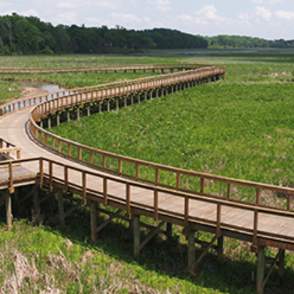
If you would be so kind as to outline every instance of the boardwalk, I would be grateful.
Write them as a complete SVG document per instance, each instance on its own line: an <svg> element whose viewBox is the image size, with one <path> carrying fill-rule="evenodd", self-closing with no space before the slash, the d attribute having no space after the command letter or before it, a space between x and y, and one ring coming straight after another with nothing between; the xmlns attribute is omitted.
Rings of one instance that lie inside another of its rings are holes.
<svg viewBox="0 0 294 294"><path fill-rule="evenodd" d="M121 209L126 213L132 224L134 235L134 255L138 256L141 250L166 222L169 229L173 223L184 227L188 243L188 268L191 273L208 250L203 250L203 255L196 261L195 250L196 231L208 231L213 234L212 240L206 246L217 251L219 255L223 254L224 237L229 237L250 242L257 255L257 293L263 293L265 284L265 246L279 249L274 264L278 264L282 273L285 250L294 250L294 213L291 206L291 199L294 194L294 189L242 181L187 171L139 161L87 147L55 136L42 128L62 123L62 119L74 118L79 119L81 115L89 115L95 111L109 111L135 103L140 103L145 99L151 99L198 85L200 81L213 81L223 75L222 71L214 68L202 70L194 69L149 79L119 84L102 89L98 88L85 89L74 93L67 93L57 99L45 102L36 107L28 105L39 104L37 100L22 107L6 106L2 112L6 114L0 118L0 137L21 149L22 158L9 164L0 162L0 189L9 191L6 197L12 194L17 186L31 184L35 179L41 189L56 191L61 198L64 191L78 193L82 201L89 204L91 211L91 235L94 242L97 237L97 231L100 227L97 223L97 212L100 203ZM256 198L256 203L246 203L231 200L232 186L244 186L251 187ZM139 219L141 215L149 216L158 221L158 226L153 228L146 240L140 240L140 224ZM264 191L270 191L273 195L282 194L285 199L285 207L270 207L260 203ZM186 173L199 180L199 191L190 190L186 191L180 186L181 177ZM226 197L214 196L207 188L207 183L219 181L228 186ZM160 182L161 171L169 171L175 175L175 187L169 187ZM155 170L155 179L151 182L144 181L140 174L140 166L147 166ZM134 163L136 174L126 177L122 165L125 161ZM105 163L108 157L117 160L117 169L107 170ZM102 166L94 166L94 158L102 155ZM10 208L6 204L8 211L8 224L11 225ZM74 104L81 106L73 109ZM24 108L16 112L17 108ZM64 220L64 214L60 218Z"/></svg>

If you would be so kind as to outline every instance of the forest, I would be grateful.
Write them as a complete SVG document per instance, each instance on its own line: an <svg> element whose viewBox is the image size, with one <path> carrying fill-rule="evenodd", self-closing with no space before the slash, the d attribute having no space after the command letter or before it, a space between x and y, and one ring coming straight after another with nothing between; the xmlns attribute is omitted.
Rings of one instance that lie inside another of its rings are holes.
<svg viewBox="0 0 294 294"><path fill-rule="evenodd" d="M209 44L209 48L217 48L222 49L227 48L231 49L236 48L293 48L294 46L294 40L286 40L282 39L276 40L268 40L261 38L233 35L217 35L219 36L209 37L207 39Z"/></svg>
<svg viewBox="0 0 294 294"><path fill-rule="evenodd" d="M15 14L0 17L0 54L4 55L15 54L70 54L75 53L79 54L112 53L120 52L118 53L130 52L145 49L175 49L208 48L208 42L204 37L183 33L175 30L163 29L143 30L145 31L128 30L122 27L110 28L105 26L99 27L89 27L73 25L69 26L63 25L59 25L55 26L50 23L46 23L35 17L26 17Z"/></svg>
<svg viewBox="0 0 294 294"><path fill-rule="evenodd" d="M72 25L54 25L43 21L36 17L26 17L14 13L11 15L0 16L0 55L7 55L49 54L88 54L111 53L129 53L153 49L183 49L232 48L289 48L294 47L294 41L278 40L267 40L259 38L240 36L221 35L213 37L207 37L189 34L174 30L162 28L157 28L149 30L131 30L118 26L114 28L108 28L107 26L95 27L91 27Z"/></svg>

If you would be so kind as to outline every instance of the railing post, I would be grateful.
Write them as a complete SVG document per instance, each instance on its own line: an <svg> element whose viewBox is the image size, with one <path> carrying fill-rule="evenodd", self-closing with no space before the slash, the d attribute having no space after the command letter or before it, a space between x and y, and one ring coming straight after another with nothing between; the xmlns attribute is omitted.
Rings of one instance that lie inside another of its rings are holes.
<svg viewBox="0 0 294 294"><path fill-rule="evenodd" d="M258 212L257 208L254 212L254 217L253 232L253 245L256 249L258 246Z"/></svg>
<svg viewBox="0 0 294 294"><path fill-rule="evenodd" d="M158 210L159 206L158 208L159 204L159 200L158 198L159 194L157 189L155 189L154 192L154 216L155 220L158 220L159 216Z"/></svg>
<svg viewBox="0 0 294 294"><path fill-rule="evenodd" d="M51 192L53 189L53 165L52 161L49 161L49 188Z"/></svg>
<svg viewBox="0 0 294 294"><path fill-rule="evenodd" d="M122 160L120 157L118 160L118 173L121 177L122 173Z"/></svg>
<svg viewBox="0 0 294 294"><path fill-rule="evenodd" d="M231 191L231 183L228 183L227 190L227 198L230 199Z"/></svg>
<svg viewBox="0 0 294 294"><path fill-rule="evenodd" d="M204 192L205 180L202 176L200 179L200 193L203 194Z"/></svg>
<svg viewBox="0 0 294 294"><path fill-rule="evenodd" d="M217 204L217 228L216 232L217 240L217 253L219 258L222 257L224 249L224 238L221 231L221 211L222 207L221 204Z"/></svg>
<svg viewBox="0 0 294 294"><path fill-rule="evenodd" d="M108 193L107 189L108 191L107 187L108 189L107 184L107 178L104 177L103 180L103 190L104 200L104 204L107 205L108 203Z"/></svg>
<svg viewBox="0 0 294 294"><path fill-rule="evenodd" d="M9 182L8 189L10 194L13 194L15 190L14 188L13 179L13 166L11 161L10 160L8 168L9 172Z"/></svg>
<svg viewBox="0 0 294 294"><path fill-rule="evenodd" d="M260 203L260 195L261 193L260 188L256 188L256 205L259 205Z"/></svg>
<svg viewBox="0 0 294 294"><path fill-rule="evenodd" d="M180 173L178 172L176 172L176 189L179 190L180 188Z"/></svg>
<svg viewBox="0 0 294 294"><path fill-rule="evenodd" d="M160 171L158 167L156 167L155 170L155 184L158 185L160 184Z"/></svg>
<svg viewBox="0 0 294 294"><path fill-rule="evenodd" d="M84 203L86 204L87 200L87 183L86 172L82 172L82 195Z"/></svg>
<svg viewBox="0 0 294 294"><path fill-rule="evenodd" d="M184 213L185 223L188 224L189 220L189 197L187 196L185 196L184 200L185 202L184 207L185 211Z"/></svg>
<svg viewBox="0 0 294 294"><path fill-rule="evenodd" d="M128 215L131 219L131 189L130 184L127 183L126 186L126 194L127 210Z"/></svg>
<svg viewBox="0 0 294 294"><path fill-rule="evenodd" d="M44 162L42 158L39 161L39 172L40 182L40 186L41 190L43 188L44 180Z"/></svg>

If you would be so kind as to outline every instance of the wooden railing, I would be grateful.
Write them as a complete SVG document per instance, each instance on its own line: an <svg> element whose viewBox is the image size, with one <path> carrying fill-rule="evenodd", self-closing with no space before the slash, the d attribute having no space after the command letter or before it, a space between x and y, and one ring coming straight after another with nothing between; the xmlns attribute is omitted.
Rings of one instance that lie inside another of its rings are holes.
<svg viewBox="0 0 294 294"><path fill-rule="evenodd" d="M204 68L188 71L177 73L162 75L158 77L150 77L138 79L131 81L114 83L92 88L81 89L76 93L46 102L41 104L34 109L32 113L33 118L35 121L39 121L48 115L61 110L65 108L80 104L95 102L136 93L179 84L180 83L196 81L200 81L204 79L219 76L223 76L225 72L221 69L213 67Z"/></svg>
<svg viewBox="0 0 294 294"><path fill-rule="evenodd" d="M142 214L151 215L157 220L167 215L172 218L175 222L185 226L190 223L202 223L215 229L217 234L224 230L234 231L248 236L253 244L259 243L258 239L263 239L281 242L294 243L294 237L262 230L260 228L260 216L270 215L274 217L279 217L287 219L294 218L294 213L281 210L267 208L257 205L237 203L224 199L207 197L204 195L197 195L186 192L177 191L152 184L142 183L123 178L119 178L103 173L89 171L44 158L31 158L33 159L20 160L3 163L0 162L0 167L6 166L10 166L8 178L9 187L12 191L14 187L14 177L12 165L17 164L25 165L34 163L37 171L36 180L43 189L45 185L49 188L55 185L60 185L66 190L72 190L81 195L83 200L94 199L105 204L113 203L117 203L125 207L125 210L130 214L136 209L140 210ZM237 225L228 220L224 221L224 212L226 208L238 209L250 212L251 218L248 223L253 225L249 227ZM190 208L193 201L210 204L214 204L215 214L215 219L200 218L191 213ZM173 199L182 199L184 204L182 212L177 212L171 211L162 204L159 198L167 194L173 196ZM151 192L153 196L153 200L152 205L143 204L136 196L137 201L134 200L134 190L137 188ZM122 188L117 195L110 194L110 185L121 184ZM125 194L122 198L121 192L125 190ZM277 188L266 185L265 188ZM258 188L264 187L258 184ZM249 183L240 182L244 185Z"/></svg>
<svg viewBox="0 0 294 294"><path fill-rule="evenodd" d="M129 65L112 65L91 67L87 67L55 68L38 68L28 67L24 68L16 67L0 67L0 74L12 74L35 73L63 73L86 72L95 72L99 73L120 72L135 72L139 71L148 72L155 72L157 71L163 73L167 71L171 72L176 71L190 70L205 66L206 65L194 64L172 64L168 65L164 64L150 65L139 64Z"/></svg>
<svg viewBox="0 0 294 294"><path fill-rule="evenodd" d="M62 69L56 68L48 69L28 68L24 69L18 68L0 68L0 73L9 73L13 74L22 73L50 73L85 72L103 72L107 73L112 72L130 72L128 71L137 72L156 72L158 71L162 73L166 72L187 71L192 69L203 68L205 65L185 64L181 64L179 65L142 65L122 66L116 65L104 67L82 68L74 68ZM67 96L78 93L98 89L103 89L105 90L111 88L116 84L122 84L120 81L116 83L111 83L97 86L93 86L73 89L69 90L62 90L52 94L35 97L23 98L18 99L0 106L0 116L9 113L17 111L25 108L34 106L40 104L44 102L53 100L62 97ZM127 81L122 83L127 85Z"/></svg>
<svg viewBox="0 0 294 294"><path fill-rule="evenodd" d="M16 159L20 159L21 157L21 149L17 147L13 144L1 138L0 139L0 155L4 155L7 156L7 159L11 158Z"/></svg>
<svg viewBox="0 0 294 294"><path fill-rule="evenodd" d="M34 108L30 122L30 130L34 138L51 149L67 158L72 159L88 164L93 167L138 181L149 183L159 186L213 198L223 198L238 203L250 203L257 206L276 208L291 211L293 210L292 199L294 196L294 188L289 188L241 180L177 168L123 156L103 150L83 145L73 141L62 138L40 127L37 123L51 114L79 104L101 101L115 97L119 97L138 91L147 91L155 88L174 84L185 81L193 81L217 75L224 75L224 70L212 67L202 69L173 74L157 77L141 79L125 83L118 83L109 87L79 93L64 97L44 103Z"/></svg>

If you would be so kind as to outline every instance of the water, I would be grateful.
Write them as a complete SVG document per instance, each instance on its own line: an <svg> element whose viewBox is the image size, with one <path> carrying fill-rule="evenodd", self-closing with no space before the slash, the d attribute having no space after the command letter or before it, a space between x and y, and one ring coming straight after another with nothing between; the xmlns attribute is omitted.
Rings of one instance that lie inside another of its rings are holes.
<svg viewBox="0 0 294 294"><path fill-rule="evenodd" d="M56 84L47 83L41 82L24 81L22 82L21 83L21 87L26 88L35 88L43 91L47 91L49 95L50 94L53 94L60 91L64 91L65 89Z"/></svg>

